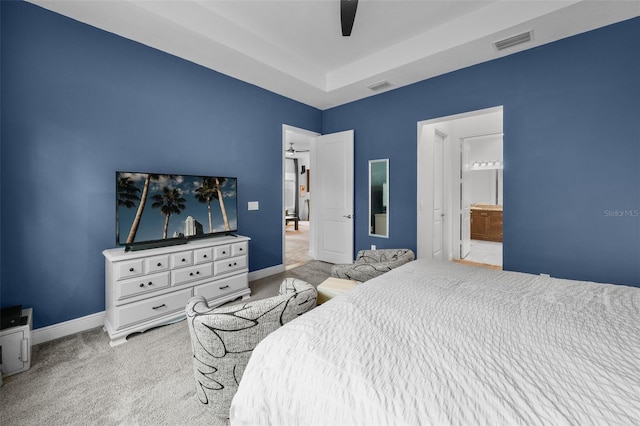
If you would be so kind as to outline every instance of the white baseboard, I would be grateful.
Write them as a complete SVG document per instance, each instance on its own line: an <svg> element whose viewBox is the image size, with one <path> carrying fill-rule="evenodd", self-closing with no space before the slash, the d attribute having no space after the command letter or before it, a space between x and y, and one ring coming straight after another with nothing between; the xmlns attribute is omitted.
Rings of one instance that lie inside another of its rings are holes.
<svg viewBox="0 0 640 426"><path fill-rule="evenodd" d="M102 326L104 325L105 315L105 311L96 313L49 326L36 329L32 331L32 345L35 345L73 334L79 332Z"/></svg>
<svg viewBox="0 0 640 426"><path fill-rule="evenodd" d="M36 345L42 343L83 331L98 327L103 327L106 313L103 311L97 313L49 326L36 329L32 331L32 345ZM285 265L278 265L251 272L248 275L249 282L270 276L285 271Z"/></svg>
<svg viewBox="0 0 640 426"><path fill-rule="evenodd" d="M285 271L285 266L283 264L277 265L259 270L248 273L248 279L250 282L273 275L280 273Z"/></svg>

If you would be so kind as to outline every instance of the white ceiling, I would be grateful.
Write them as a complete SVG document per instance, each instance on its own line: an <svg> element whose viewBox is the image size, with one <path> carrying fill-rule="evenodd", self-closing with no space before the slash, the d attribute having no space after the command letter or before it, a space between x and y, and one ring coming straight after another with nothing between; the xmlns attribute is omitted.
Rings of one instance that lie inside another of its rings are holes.
<svg viewBox="0 0 640 426"><path fill-rule="evenodd" d="M385 80L393 84L389 90L468 66L534 47L640 15L640 0L559 1L555 0L503 0L493 1L471 0L360 0L351 37L341 37L339 0L224 0L29 0L33 3L80 21L158 49L320 109L325 109L376 94L366 86ZM534 30L534 41L500 52L495 51L492 43L528 30Z"/></svg>

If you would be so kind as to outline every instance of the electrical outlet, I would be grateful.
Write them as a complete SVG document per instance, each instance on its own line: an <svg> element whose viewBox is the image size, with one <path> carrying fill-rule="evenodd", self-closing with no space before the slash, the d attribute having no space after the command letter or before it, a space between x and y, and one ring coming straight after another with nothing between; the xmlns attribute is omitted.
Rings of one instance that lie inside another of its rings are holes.
<svg viewBox="0 0 640 426"><path fill-rule="evenodd" d="M252 201L248 202L248 210L259 210L259 202L257 201Z"/></svg>
<svg viewBox="0 0 640 426"><path fill-rule="evenodd" d="M372 244L371 246L371 250L376 250L376 245Z"/></svg>

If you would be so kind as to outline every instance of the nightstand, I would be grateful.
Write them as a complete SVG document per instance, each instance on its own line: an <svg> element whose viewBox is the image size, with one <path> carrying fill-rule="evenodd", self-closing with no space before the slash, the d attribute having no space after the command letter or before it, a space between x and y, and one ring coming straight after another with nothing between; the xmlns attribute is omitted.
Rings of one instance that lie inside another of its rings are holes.
<svg viewBox="0 0 640 426"><path fill-rule="evenodd" d="M30 369L31 353L32 308L22 309L22 317L27 317L25 324L8 328L0 331L0 370L3 376L9 376Z"/></svg>

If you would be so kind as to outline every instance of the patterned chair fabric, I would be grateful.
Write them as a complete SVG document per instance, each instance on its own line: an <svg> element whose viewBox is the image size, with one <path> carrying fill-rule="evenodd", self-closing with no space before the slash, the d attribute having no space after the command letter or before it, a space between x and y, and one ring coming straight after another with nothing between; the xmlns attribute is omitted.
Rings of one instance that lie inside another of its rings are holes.
<svg viewBox="0 0 640 426"><path fill-rule="evenodd" d="M192 346L194 372L198 397L201 402L211 408L218 417L228 418L231 402L253 349L266 336L281 326L316 306L317 291L313 285L295 278L286 278L280 285L279 296L242 304L213 308L209 307L204 297L200 296L193 297L187 304L186 311Z"/></svg>
<svg viewBox="0 0 640 426"><path fill-rule="evenodd" d="M413 251L409 249L383 249L381 250L362 250L358 252L356 260L353 264L347 264L333 265L331 271L331 276L339 278L359 281L363 282L380 275L390 270L415 259Z"/></svg>

